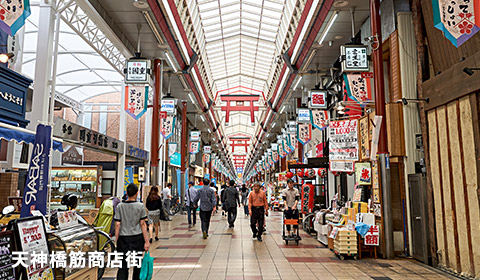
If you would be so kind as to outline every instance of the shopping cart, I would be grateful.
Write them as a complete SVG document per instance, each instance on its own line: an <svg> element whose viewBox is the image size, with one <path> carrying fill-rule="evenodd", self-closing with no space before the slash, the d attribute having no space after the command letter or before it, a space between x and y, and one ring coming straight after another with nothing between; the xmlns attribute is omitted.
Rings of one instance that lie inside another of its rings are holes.
<svg viewBox="0 0 480 280"><path fill-rule="evenodd" d="M283 234L282 238L285 242L287 246L289 241L295 242L298 246L299 242L302 238L300 237L298 224L299 226L299 218L297 219L286 219L285 216L285 210L283 213ZM294 227L292 234L290 236L286 234L286 226L288 225L293 226L297 226L296 230Z"/></svg>

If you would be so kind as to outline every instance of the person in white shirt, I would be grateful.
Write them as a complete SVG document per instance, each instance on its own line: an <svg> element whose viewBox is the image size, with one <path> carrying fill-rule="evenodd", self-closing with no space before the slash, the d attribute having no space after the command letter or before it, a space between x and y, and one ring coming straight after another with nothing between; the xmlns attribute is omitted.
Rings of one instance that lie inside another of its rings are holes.
<svg viewBox="0 0 480 280"><path fill-rule="evenodd" d="M163 204L169 215L172 215L170 208L171 208L171 199L172 197L171 192L172 184L170 183L168 183L166 189L165 187L162 191L162 194Z"/></svg>

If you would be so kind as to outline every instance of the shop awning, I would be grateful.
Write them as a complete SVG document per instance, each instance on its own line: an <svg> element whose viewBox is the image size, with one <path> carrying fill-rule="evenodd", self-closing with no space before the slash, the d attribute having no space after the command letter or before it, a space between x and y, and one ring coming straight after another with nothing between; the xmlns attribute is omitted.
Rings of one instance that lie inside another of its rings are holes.
<svg viewBox="0 0 480 280"><path fill-rule="evenodd" d="M35 132L13 126L7 125L0 122L0 139L4 139L8 141L14 140L19 143L29 143L33 144L35 141ZM54 150L56 150L60 152L64 152L62 142L54 138L53 145Z"/></svg>

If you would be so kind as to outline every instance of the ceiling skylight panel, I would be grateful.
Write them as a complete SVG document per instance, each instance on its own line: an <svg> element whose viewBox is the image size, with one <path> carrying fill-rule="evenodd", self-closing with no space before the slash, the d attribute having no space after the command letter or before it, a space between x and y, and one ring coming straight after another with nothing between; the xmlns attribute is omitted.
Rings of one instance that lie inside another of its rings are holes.
<svg viewBox="0 0 480 280"><path fill-rule="evenodd" d="M262 23L263 25L263 23L271 25L278 26L279 24L279 20L276 18L274 18L266 16L262 16L262 20L261 18Z"/></svg>
<svg viewBox="0 0 480 280"><path fill-rule="evenodd" d="M220 14L218 9L209 10L205 11L202 11L201 7L200 10L200 11L202 18L208 19L209 18L218 17Z"/></svg>
<svg viewBox="0 0 480 280"><path fill-rule="evenodd" d="M256 34L254 33L258 33L259 29L258 27L256 28L251 27L246 25L242 25L242 32L250 32Z"/></svg>
<svg viewBox="0 0 480 280"><path fill-rule="evenodd" d="M239 22L240 20L240 12L238 11L236 11L231 13L225 14L222 13L222 21L223 25L228 24L226 23L232 20L235 20Z"/></svg>
<svg viewBox="0 0 480 280"><path fill-rule="evenodd" d="M260 21L261 17L259 14L254 14L250 13L242 12L242 18L244 18L249 19L253 21L258 22Z"/></svg>
<svg viewBox="0 0 480 280"><path fill-rule="evenodd" d="M233 5L222 5L220 8L220 10L223 16L223 14L233 13L231 12L236 12L240 11L240 4L237 4Z"/></svg>
<svg viewBox="0 0 480 280"><path fill-rule="evenodd" d="M280 13L281 13L284 7L285 6L281 4L281 3L269 1L264 1L264 6L270 8L274 10L276 10Z"/></svg>

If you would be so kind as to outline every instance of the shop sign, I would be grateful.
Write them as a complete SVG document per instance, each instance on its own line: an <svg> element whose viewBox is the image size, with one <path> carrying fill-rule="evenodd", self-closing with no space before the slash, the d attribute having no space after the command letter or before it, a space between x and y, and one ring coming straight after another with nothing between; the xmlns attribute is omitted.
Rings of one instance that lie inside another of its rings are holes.
<svg viewBox="0 0 480 280"><path fill-rule="evenodd" d="M18 251L29 252L42 252L46 254L49 259L49 250L47 242L47 236L43 217L36 216L23 219L18 219L14 224L14 229L18 236L18 242L19 246ZM26 275L28 280L41 279L52 280L54 279L52 270L48 262L44 263L37 262L35 265L28 261L27 262Z"/></svg>
<svg viewBox="0 0 480 280"><path fill-rule="evenodd" d="M364 244L368 246L379 246L379 226L377 225L371 225L370 228L366 234L364 238Z"/></svg>
<svg viewBox="0 0 480 280"><path fill-rule="evenodd" d="M124 146L123 142L112 137L105 135L84 127L68 121L61 118L57 118L55 122L53 133L55 137L58 137L64 140L69 140L72 142L93 148L111 152L119 153L123 153Z"/></svg>
<svg viewBox="0 0 480 280"><path fill-rule="evenodd" d="M351 161L358 161L358 149L357 120L345 120L343 121L331 121L329 129L329 156L330 160Z"/></svg>
<svg viewBox="0 0 480 280"><path fill-rule="evenodd" d="M301 209L301 210L303 214L312 213L313 211L314 197L315 187L311 184L305 184L302 186Z"/></svg>
<svg viewBox="0 0 480 280"><path fill-rule="evenodd" d="M150 60L144 59L132 59L128 61L127 62L127 67L125 71L125 83L148 83L149 81L149 76Z"/></svg>
<svg viewBox="0 0 480 280"><path fill-rule="evenodd" d="M168 153L169 157L173 157L171 156L176 152L177 148L177 143L173 142L172 143L168 143Z"/></svg>
<svg viewBox="0 0 480 280"><path fill-rule="evenodd" d="M174 99L162 99L161 102L161 111L167 113L167 115L175 115L176 113L176 100Z"/></svg>
<svg viewBox="0 0 480 280"><path fill-rule="evenodd" d="M329 164L329 168L331 172L354 172L354 165L355 165L353 161L330 161Z"/></svg>
<svg viewBox="0 0 480 280"><path fill-rule="evenodd" d="M311 113L311 121L313 126L318 129L322 130L328 127L328 112L324 110L312 110Z"/></svg>
<svg viewBox="0 0 480 280"><path fill-rule="evenodd" d="M326 99L327 95L327 92L323 90L321 91L313 91L313 89L310 93L310 98L309 96L310 102L309 107L313 109L326 109L327 107L327 103Z"/></svg>
<svg viewBox="0 0 480 280"><path fill-rule="evenodd" d="M369 71L369 64L367 52L367 46L361 45L350 45L346 46L341 46L342 66L342 72L362 72Z"/></svg>
<svg viewBox="0 0 480 280"><path fill-rule="evenodd" d="M316 145L316 157L321 157L325 156L323 154L324 144L323 142Z"/></svg>
<svg viewBox="0 0 480 280"><path fill-rule="evenodd" d="M344 74L344 79L347 93L349 97L358 102L362 103L372 99L372 87L370 78L364 78L362 74Z"/></svg>
<svg viewBox="0 0 480 280"><path fill-rule="evenodd" d="M211 152L211 146L204 146L203 153L206 154L210 154Z"/></svg>
<svg viewBox="0 0 480 280"><path fill-rule="evenodd" d="M209 154L203 154L203 161L206 165L207 164L209 163L211 159L211 155Z"/></svg>
<svg viewBox="0 0 480 280"><path fill-rule="evenodd" d="M359 163L356 163L355 166L356 183L360 185L370 185L372 182L372 174L370 164L370 162L363 162Z"/></svg>
<svg viewBox="0 0 480 280"><path fill-rule="evenodd" d="M369 127L369 116L365 116L360 119L359 120L359 154L360 160L369 160L370 158L370 148Z"/></svg>
<svg viewBox="0 0 480 280"><path fill-rule="evenodd" d="M445 37L457 48L476 34L480 29L480 3L477 1L470 1L466 0L456 1L432 0L433 10L434 26L443 32Z"/></svg>
<svg viewBox="0 0 480 280"><path fill-rule="evenodd" d="M310 123L311 119L310 114L310 109L299 108L298 110L297 108L297 116L298 114L297 121L299 123Z"/></svg>
<svg viewBox="0 0 480 280"><path fill-rule="evenodd" d="M127 144L127 156L143 160L144 161L148 161L149 159L149 153L146 151L142 149L136 147L132 145Z"/></svg>
<svg viewBox="0 0 480 280"><path fill-rule="evenodd" d="M33 81L7 68L0 67L0 117L9 121L16 124L18 123L21 127L25 127L29 121L25 120L25 114L27 94L27 89L32 82Z"/></svg>
<svg viewBox="0 0 480 280"><path fill-rule="evenodd" d="M11 280L15 280L15 269L13 268L12 253L14 246L14 231L6 231L4 232L0 232L0 248L3 248L0 251L0 279Z"/></svg>
<svg viewBox="0 0 480 280"><path fill-rule="evenodd" d="M195 130L194 131L190 131L190 141L200 141L201 139L201 131Z"/></svg>
<svg viewBox="0 0 480 280"><path fill-rule="evenodd" d="M8 204L14 206L14 212L19 213L21 212L22 203L23 199L23 197L8 197Z"/></svg>
<svg viewBox="0 0 480 280"><path fill-rule="evenodd" d="M24 196L22 204L21 218L31 216L31 210L39 210L44 215L46 215L47 207L47 201L49 176L50 150L52 142L51 139L51 131L52 127L38 124L37 127L34 145L32 154L29 166L27 180L25 185Z"/></svg>
<svg viewBox="0 0 480 280"><path fill-rule="evenodd" d="M160 124L161 130L160 129L161 134L165 139L169 139L173 134L174 133L175 121L176 120L175 116L167 116L167 118L163 119L160 120Z"/></svg>
<svg viewBox="0 0 480 280"><path fill-rule="evenodd" d="M148 94L148 86L125 86L125 111L137 121L147 110Z"/></svg>
<svg viewBox="0 0 480 280"><path fill-rule="evenodd" d="M204 176L204 171L202 167L197 166L196 165L195 170L194 176L197 177L203 178Z"/></svg>
<svg viewBox="0 0 480 280"><path fill-rule="evenodd" d="M304 123L305 124L299 123L298 126L297 135L298 141L304 145L305 145L309 142L310 142L312 134L311 129L312 131L312 126L313 125Z"/></svg>
<svg viewBox="0 0 480 280"><path fill-rule="evenodd" d="M64 152L62 154L62 164L81 164L82 160L82 155L80 154L75 146L70 146L70 148Z"/></svg>
<svg viewBox="0 0 480 280"><path fill-rule="evenodd" d="M200 142L190 142L189 148L189 152L192 154L197 154L200 150Z"/></svg>

